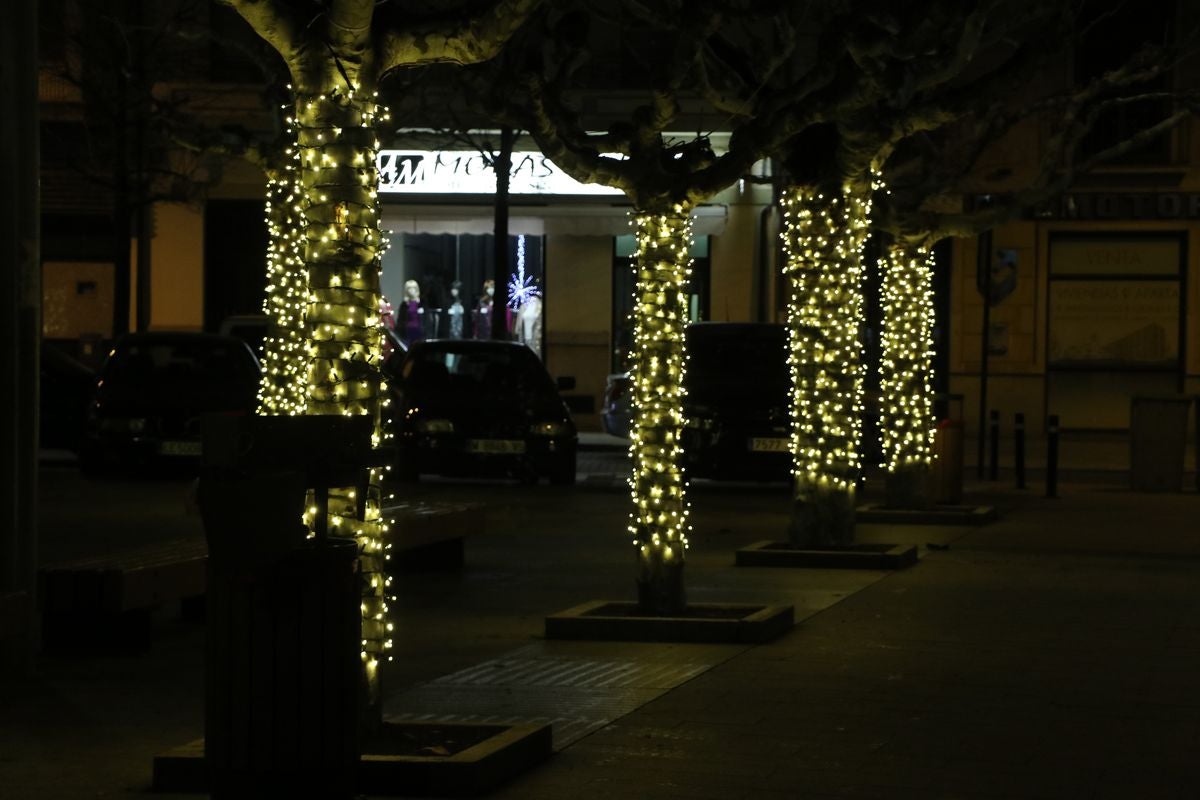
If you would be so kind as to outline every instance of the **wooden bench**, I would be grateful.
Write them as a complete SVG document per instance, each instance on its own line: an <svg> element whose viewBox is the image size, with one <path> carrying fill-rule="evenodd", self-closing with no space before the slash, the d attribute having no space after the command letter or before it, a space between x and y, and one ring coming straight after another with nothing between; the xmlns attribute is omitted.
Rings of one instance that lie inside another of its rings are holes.
<svg viewBox="0 0 1200 800"><path fill-rule="evenodd" d="M147 636L151 611L170 602L182 602L186 614L195 607L205 594L208 547L203 539L181 539L155 543L118 552L46 565L39 570L39 590L44 642L49 649L69 648L72 644L102 644L107 640L127 644ZM464 560L464 539L467 534L483 532L485 514L480 504L416 501L384 507L382 516L393 521L385 541L390 546L389 570L397 572L462 568Z"/></svg>
<svg viewBox="0 0 1200 800"><path fill-rule="evenodd" d="M49 649L60 649L73 643L97 644L115 636L122 644L132 637L141 638L147 632L150 612L168 602L182 602L186 613L204 595L206 582L207 545L202 539L180 539L150 544L118 552L50 564L39 569L39 590L44 642Z"/></svg>
<svg viewBox="0 0 1200 800"><path fill-rule="evenodd" d="M481 504L442 502L414 501L385 506L382 511L383 518L392 522L385 538L385 546L390 546L389 571L398 572L462 568L464 560L464 539L467 534L482 533L485 529L485 513Z"/></svg>

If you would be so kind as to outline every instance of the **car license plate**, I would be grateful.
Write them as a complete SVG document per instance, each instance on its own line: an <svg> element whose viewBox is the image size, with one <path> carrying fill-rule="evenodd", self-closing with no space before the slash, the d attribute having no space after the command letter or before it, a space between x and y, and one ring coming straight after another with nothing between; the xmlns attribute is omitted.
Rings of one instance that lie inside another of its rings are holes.
<svg viewBox="0 0 1200 800"><path fill-rule="evenodd" d="M202 455L202 444L198 441L163 441L159 447L159 454L173 456L198 456Z"/></svg>
<svg viewBox="0 0 1200 800"><path fill-rule="evenodd" d="M756 452L789 452L789 440L785 438L775 438L755 437L750 440L750 450Z"/></svg>
<svg viewBox="0 0 1200 800"><path fill-rule="evenodd" d="M520 440L500 440L487 439L483 440L469 440L468 445L469 452L491 454L521 454L525 452L525 442Z"/></svg>

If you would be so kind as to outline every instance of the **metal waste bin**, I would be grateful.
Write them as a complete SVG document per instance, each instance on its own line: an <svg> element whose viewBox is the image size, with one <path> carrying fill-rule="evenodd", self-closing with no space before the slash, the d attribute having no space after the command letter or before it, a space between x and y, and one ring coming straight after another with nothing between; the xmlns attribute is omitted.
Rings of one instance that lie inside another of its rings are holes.
<svg viewBox="0 0 1200 800"><path fill-rule="evenodd" d="M362 688L361 629L362 580L357 541L325 535L322 525L311 540L301 519L309 488L320 497L331 475L341 480L362 470L333 470L339 450L328 442L349 439L354 425L365 428L360 421L313 418L211 418L205 421L205 467L197 490L209 550L205 674L205 762L213 798L281 797L353 798L359 759L359 713Z"/></svg>
<svg viewBox="0 0 1200 800"><path fill-rule="evenodd" d="M237 517L245 521L248 497L270 502L273 490L291 481L273 481L267 475L241 481L208 479L201 487L201 503L209 545L205 666L205 758L212 798L287 796L353 798L359 754L357 741L361 622L359 610L361 594L357 542L351 539L309 540L298 515L290 517L293 536L266 536L271 544L254 544L255 537ZM297 496L304 501L302 482Z"/></svg>
<svg viewBox="0 0 1200 800"><path fill-rule="evenodd" d="M1131 448L1130 465L1131 488L1136 491L1182 491L1188 417L1192 401L1190 395L1175 395L1137 395L1131 399L1130 433Z"/></svg>
<svg viewBox="0 0 1200 800"><path fill-rule="evenodd" d="M931 487L932 499L935 504L956 505L961 503L963 493L964 427L962 419L963 399L962 394L940 394L935 397L935 408L942 420L935 426L932 450L934 458L931 471Z"/></svg>
<svg viewBox="0 0 1200 800"><path fill-rule="evenodd" d="M964 437L963 424L961 420L944 419L935 428L932 450L934 457L932 469L933 483L933 499L936 504L955 505L961 503L963 492L963 459Z"/></svg>

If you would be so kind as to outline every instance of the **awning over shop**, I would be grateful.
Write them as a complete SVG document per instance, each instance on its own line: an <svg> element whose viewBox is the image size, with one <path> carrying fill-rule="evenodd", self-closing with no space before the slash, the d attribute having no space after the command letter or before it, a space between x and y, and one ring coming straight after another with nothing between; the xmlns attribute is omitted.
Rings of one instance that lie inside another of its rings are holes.
<svg viewBox="0 0 1200 800"><path fill-rule="evenodd" d="M510 208L509 230L512 235L620 236L631 233L628 206L559 205L532 208L528 206L514 206ZM384 204L382 217L383 229L398 233L455 234L490 234L493 230L493 210L490 206L392 205ZM728 209L723 205L699 206L695 212L694 234L699 235L719 235L725 227Z"/></svg>

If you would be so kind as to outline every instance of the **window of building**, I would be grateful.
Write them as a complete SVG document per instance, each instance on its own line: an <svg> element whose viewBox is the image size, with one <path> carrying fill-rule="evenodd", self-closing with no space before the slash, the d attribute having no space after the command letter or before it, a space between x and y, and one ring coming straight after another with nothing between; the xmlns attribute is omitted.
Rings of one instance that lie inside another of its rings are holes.
<svg viewBox="0 0 1200 800"><path fill-rule="evenodd" d="M431 338L493 339L493 305L502 294L508 294L508 304L503 316L506 330L498 337L526 343L540 358L544 351L544 311L545 293L544 238L530 235L508 236L508 274L503 293L495 285L493 235L415 234L393 234L390 249L384 254L381 287L391 307L391 328L404 344Z"/></svg>
<svg viewBox="0 0 1200 800"><path fill-rule="evenodd" d="M1185 235L1172 233L1062 234L1051 237L1048 294L1048 327L1046 348L1048 413L1060 415L1064 429L1123 429L1129 426L1130 402L1133 394L1165 394L1181 390L1183 357L1182 272Z"/></svg>

